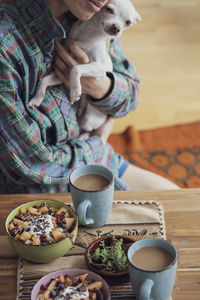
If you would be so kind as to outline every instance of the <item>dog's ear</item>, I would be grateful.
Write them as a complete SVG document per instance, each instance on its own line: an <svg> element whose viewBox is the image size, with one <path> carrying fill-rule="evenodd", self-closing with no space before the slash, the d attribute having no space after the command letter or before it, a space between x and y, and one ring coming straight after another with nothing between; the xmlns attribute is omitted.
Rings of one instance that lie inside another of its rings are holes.
<svg viewBox="0 0 200 300"><path fill-rule="evenodd" d="M138 12L136 10L134 13L134 24L137 22L142 20L142 19Z"/></svg>

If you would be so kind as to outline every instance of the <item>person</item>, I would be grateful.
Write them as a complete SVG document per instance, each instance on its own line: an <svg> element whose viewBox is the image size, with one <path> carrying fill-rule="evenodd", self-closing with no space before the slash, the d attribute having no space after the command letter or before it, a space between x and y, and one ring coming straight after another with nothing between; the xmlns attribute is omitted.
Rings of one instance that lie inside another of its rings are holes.
<svg viewBox="0 0 200 300"><path fill-rule="evenodd" d="M0 20L0 125L0 193L16 193L69 192L68 178L72 170L80 166L88 164L103 164L113 171L115 179L115 189L118 190L155 188L160 189L173 189L178 187L168 180L150 172L131 165L106 142L112 130L113 119L121 117L136 108L138 101L139 78L135 69L127 59L118 40L111 42L109 49L114 68L113 73L107 73L106 78L94 77L86 77L81 79L83 91L94 106L99 107L108 117L105 123L98 129L91 133L90 137L84 141L79 139L79 129L76 115L78 104L71 105L68 98L69 86L69 71L73 65L89 62L87 56L72 40L67 39L68 32L63 29L62 23L64 19L68 30L76 19L87 20L109 2L108 0L2 0L0 4L1 15ZM48 87L40 108L30 109L27 104L37 90L41 80L51 69L53 62L56 74L64 84ZM67 50L64 44L68 46Z"/></svg>

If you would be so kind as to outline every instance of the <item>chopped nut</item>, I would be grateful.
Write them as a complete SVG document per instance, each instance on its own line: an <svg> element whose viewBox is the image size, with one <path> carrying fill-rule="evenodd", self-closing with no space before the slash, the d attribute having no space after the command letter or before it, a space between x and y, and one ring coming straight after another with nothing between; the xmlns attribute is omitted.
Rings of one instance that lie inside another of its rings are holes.
<svg viewBox="0 0 200 300"><path fill-rule="evenodd" d="M48 208L47 206L43 206L39 208L39 209L42 214L47 213L49 209Z"/></svg>
<svg viewBox="0 0 200 300"><path fill-rule="evenodd" d="M13 223L12 223L11 222L8 226L8 228L11 232L15 227Z"/></svg>
<svg viewBox="0 0 200 300"><path fill-rule="evenodd" d="M23 221L19 219L14 219L13 221L15 222L20 226L24 228L25 227L29 224L28 223Z"/></svg>
<svg viewBox="0 0 200 300"><path fill-rule="evenodd" d="M59 279L63 284L65 280L65 279L63 274L62 273L59 277Z"/></svg>
<svg viewBox="0 0 200 300"><path fill-rule="evenodd" d="M57 241L58 241L64 238L65 236L65 234L56 230L54 230L53 232L52 230L52 235L56 242Z"/></svg>
<svg viewBox="0 0 200 300"><path fill-rule="evenodd" d="M22 208L21 206L19 210L21 214L25 214L26 213L26 209L23 205Z"/></svg>
<svg viewBox="0 0 200 300"><path fill-rule="evenodd" d="M33 215L39 216L41 213L41 211L40 210L33 207L30 207L29 210L29 212Z"/></svg>
<svg viewBox="0 0 200 300"><path fill-rule="evenodd" d="M43 299L45 300L49 300L50 298L50 290L46 290L43 294Z"/></svg>
<svg viewBox="0 0 200 300"><path fill-rule="evenodd" d="M41 245L41 243L39 237L38 237L35 235L33 235L32 238L33 244L36 245Z"/></svg>
<svg viewBox="0 0 200 300"><path fill-rule="evenodd" d="M99 288L100 290L102 286L102 282L98 281L97 281L95 282L94 282L86 286L87 287L89 291L93 291L95 289L99 290Z"/></svg>
<svg viewBox="0 0 200 300"><path fill-rule="evenodd" d="M62 214L60 213L65 212L65 215L66 217L70 215L69 214L66 208L63 207L61 208L57 211L57 214Z"/></svg>
<svg viewBox="0 0 200 300"><path fill-rule="evenodd" d="M85 274L78 276L74 277L77 279L75 280L80 280L81 282L85 281L85 280L88 275L86 272Z"/></svg>
<svg viewBox="0 0 200 300"><path fill-rule="evenodd" d="M18 234L16 234L15 237L16 240L19 240L20 239L20 235Z"/></svg>
<svg viewBox="0 0 200 300"><path fill-rule="evenodd" d="M75 220L75 218L65 218L66 228L68 231L70 229L73 224Z"/></svg>
<svg viewBox="0 0 200 300"><path fill-rule="evenodd" d="M56 280L52 280L48 287L49 292L50 291L55 289L54 288L56 287Z"/></svg>
<svg viewBox="0 0 200 300"><path fill-rule="evenodd" d="M20 236L20 240L25 241L29 240L31 237L30 233L25 231L26 232L23 232Z"/></svg>

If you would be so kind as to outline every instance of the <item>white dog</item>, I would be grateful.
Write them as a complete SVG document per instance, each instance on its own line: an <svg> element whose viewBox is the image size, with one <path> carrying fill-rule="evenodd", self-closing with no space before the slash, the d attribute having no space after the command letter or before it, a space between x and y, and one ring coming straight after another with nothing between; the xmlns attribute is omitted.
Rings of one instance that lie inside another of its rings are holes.
<svg viewBox="0 0 200 300"><path fill-rule="evenodd" d="M83 21L79 20L72 25L69 37L73 40L85 51L89 58L90 63L87 64L77 65L73 67L70 73L70 100L72 104L81 98L79 109L79 125L82 131L91 131L100 127L106 119L107 116L87 102L86 97L81 97L82 93L82 89L80 80L81 76L87 76L91 77L106 76L107 71L112 71L112 63L107 50L107 44L111 39L118 38L124 30L142 19L135 9L130 0L113 0L103 8L88 21ZM34 97L29 103L30 108L39 107L42 102L47 86L60 84L61 82L52 71L50 74L44 77Z"/></svg>

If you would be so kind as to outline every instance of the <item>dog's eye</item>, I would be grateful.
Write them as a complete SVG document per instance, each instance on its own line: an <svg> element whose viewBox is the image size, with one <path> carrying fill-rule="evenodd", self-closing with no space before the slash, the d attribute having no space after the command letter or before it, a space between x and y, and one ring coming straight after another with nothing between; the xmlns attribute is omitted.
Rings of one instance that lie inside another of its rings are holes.
<svg viewBox="0 0 200 300"><path fill-rule="evenodd" d="M126 26L130 26L131 25L131 21L130 20L126 20L125 22Z"/></svg>
<svg viewBox="0 0 200 300"><path fill-rule="evenodd" d="M108 7L105 7L106 12L111 13L109 14L114 14L114 10L110 7L106 6Z"/></svg>

